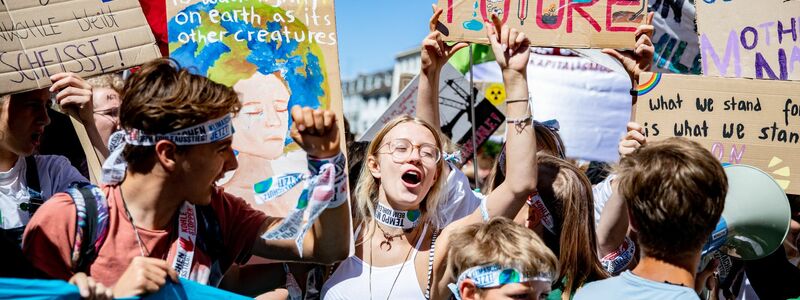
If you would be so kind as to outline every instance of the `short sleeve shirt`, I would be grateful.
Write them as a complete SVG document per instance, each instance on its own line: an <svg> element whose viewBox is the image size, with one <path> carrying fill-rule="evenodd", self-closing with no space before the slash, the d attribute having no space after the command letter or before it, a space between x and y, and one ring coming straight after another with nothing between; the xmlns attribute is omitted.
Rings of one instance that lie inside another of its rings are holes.
<svg viewBox="0 0 800 300"><path fill-rule="evenodd" d="M66 280L73 275L71 267L71 255L76 232L76 208L68 194L61 193L48 200L37 212L31 220L26 229L23 242L23 252L35 266L54 278ZM262 228L269 218L263 213L252 208L242 199L217 189L212 196L211 206L219 222L223 247L221 257L217 259L223 273L232 263L244 263L250 256L250 251ZM102 189L108 198L109 209L108 232L106 239L100 247L97 257L89 268L90 276L107 286L113 286L126 269L133 258L141 255L135 232L124 210L121 192L119 186L107 186ZM171 226L166 230L151 230L137 228L145 248L149 253L149 257L165 259L171 264L177 248L173 245L178 236L177 226ZM192 278L202 272L210 272L211 260L208 255L196 248L192 268Z"/></svg>
<svg viewBox="0 0 800 300"><path fill-rule="evenodd" d="M700 298L693 289L683 286L660 282L652 281L638 276L629 271L626 271L618 276L585 284L580 290L579 288L573 299L578 300L591 299L606 300L630 299L634 300L639 299L643 300L662 299L691 300L696 300Z"/></svg>

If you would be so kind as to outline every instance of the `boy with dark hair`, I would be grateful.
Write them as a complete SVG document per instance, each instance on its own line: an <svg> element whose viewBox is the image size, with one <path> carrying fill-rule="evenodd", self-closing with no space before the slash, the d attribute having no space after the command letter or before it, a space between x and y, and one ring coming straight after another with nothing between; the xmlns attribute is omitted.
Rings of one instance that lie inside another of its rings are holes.
<svg viewBox="0 0 800 300"><path fill-rule="evenodd" d="M343 156L340 152L338 130L333 112L292 107L293 126L291 136L308 154L310 172L321 182L328 180L328 189L318 194L319 188L313 188L307 197L313 212L314 202L327 202L317 212L321 214L304 238L278 240L262 237L265 232L278 228L284 233L287 223L252 208L243 200L215 186L215 182L238 165L231 146L233 130L230 116L241 108L238 96L232 89L177 67L171 60L161 59L146 64L125 83L120 110L120 121L125 133L125 144L110 155L104 167L104 180L109 183L96 193L107 198L107 202L96 202L99 215L107 214L107 221L97 228L98 241L76 239L76 222L86 216L75 194L59 194L42 206L29 225L24 238L24 252L36 266L56 278L65 278L84 269L106 286L114 286L114 297L124 297L157 291L169 279L174 281L178 276L215 286L230 264L246 262L252 254L279 261L304 261L329 264L347 257L349 235L347 195ZM88 263L77 241L99 245Z"/></svg>
<svg viewBox="0 0 800 300"><path fill-rule="evenodd" d="M695 289L695 276L700 260L700 251L717 224L723 210L728 184L723 168L710 152L697 143L683 138L672 138L659 142L649 143L621 160L617 170L620 193L627 202L632 227L636 230L642 257L634 271L626 271L619 276L591 283L578 290L575 299L698 299Z"/></svg>

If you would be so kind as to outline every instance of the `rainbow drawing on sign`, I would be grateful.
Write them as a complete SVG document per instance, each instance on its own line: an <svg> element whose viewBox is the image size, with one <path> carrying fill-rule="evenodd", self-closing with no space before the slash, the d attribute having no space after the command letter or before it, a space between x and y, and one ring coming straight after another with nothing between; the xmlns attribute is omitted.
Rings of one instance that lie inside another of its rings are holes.
<svg viewBox="0 0 800 300"><path fill-rule="evenodd" d="M647 81L643 83L638 86L638 96L642 96L645 95L654 89L659 83L661 79L662 74L660 73L653 73L651 78Z"/></svg>

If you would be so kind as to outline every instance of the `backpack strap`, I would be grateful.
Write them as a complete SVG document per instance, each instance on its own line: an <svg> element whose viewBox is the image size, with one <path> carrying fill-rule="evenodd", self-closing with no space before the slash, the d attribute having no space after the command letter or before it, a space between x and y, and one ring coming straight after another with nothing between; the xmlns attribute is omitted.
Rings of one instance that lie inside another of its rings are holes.
<svg viewBox="0 0 800 300"><path fill-rule="evenodd" d="M76 207L76 234L71 257L73 272L87 272L88 268L97 256L99 248L104 241L107 234L108 212L108 208L105 196L99 188L93 185L86 183L78 183L71 185L67 192L72 199Z"/></svg>
<svg viewBox="0 0 800 300"><path fill-rule="evenodd" d="M35 156L32 155L25 157L26 171L26 183L29 194L29 202L20 204L20 208L25 211L28 211L30 215L33 215L38 208L45 202L41 193L41 188L38 171L38 167L36 161Z"/></svg>
<svg viewBox="0 0 800 300"><path fill-rule="evenodd" d="M38 169L36 161L35 156L32 155L25 157L26 169L26 178L27 186L32 189L40 192L41 188L39 178Z"/></svg>

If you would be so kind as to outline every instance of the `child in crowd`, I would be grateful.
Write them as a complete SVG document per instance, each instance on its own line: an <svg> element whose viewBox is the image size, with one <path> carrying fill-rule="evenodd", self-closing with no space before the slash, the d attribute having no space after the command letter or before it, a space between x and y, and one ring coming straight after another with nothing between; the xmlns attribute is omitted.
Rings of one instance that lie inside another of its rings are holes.
<svg viewBox="0 0 800 300"><path fill-rule="evenodd" d="M534 232L506 218L494 218L485 223L479 223L460 228L452 233L447 267L450 271L452 282L449 286L456 299L543 299L548 296L558 263L555 256Z"/></svg>
<svg viewBox="0 0 800 300"><path fill-rule="evenodd" d="M619 276L587 284L577 292L575 299L699 299L695 289L695 276L700 260L700 251L717 223L722 212L727 191L727 178L721 165L712 154L698 143L682 138L671 138L660 142L650 143L641 147L621 160L616 173L621 195L626 200L631 224L637 235L642 258L632 271L625 271Z"/></svg>

